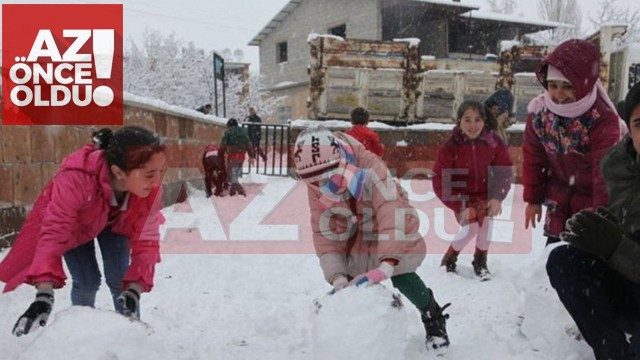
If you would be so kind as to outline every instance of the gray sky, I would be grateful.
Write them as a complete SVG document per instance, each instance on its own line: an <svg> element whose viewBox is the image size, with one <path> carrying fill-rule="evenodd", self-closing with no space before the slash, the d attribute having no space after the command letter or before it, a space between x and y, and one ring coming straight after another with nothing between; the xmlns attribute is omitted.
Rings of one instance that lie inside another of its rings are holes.
<svg viewBox="0 0 640 360"><path fill-rule="evenodd" d="M141 34L147 28L167 33L175 32L178 37L186 41L192 41L201 49L222 51L227 48L232 52L240 48L244 53L244 61L252 63L252 69L258 70L258 48L246 45L270 20L289 0L126 0L122 1L104 0L52 0L34 1L2 0L4 3L124 3L124 28L125 40L132 39L139 43L142 38ZM538 19L537 0L515 0L518 6L517 13L523 14L532 19ZM596 11L599 0L579 0L584 16L583 29L589 26L587 15ZM633 0L617 0L618 5L636 9L640 8L640 2ZM476 4L487 10L485 0L462 0L463 3Z"/></svg>

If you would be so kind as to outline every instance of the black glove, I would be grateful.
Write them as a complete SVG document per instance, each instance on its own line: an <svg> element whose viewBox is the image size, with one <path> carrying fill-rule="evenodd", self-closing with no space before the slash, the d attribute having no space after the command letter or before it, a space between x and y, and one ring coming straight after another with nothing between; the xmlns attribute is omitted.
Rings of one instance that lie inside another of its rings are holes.
<svg viewBox="0 0 640 360"><path fill-rule="evenodd" d="M139 292L134 289L130 288L121 293L116 300L123 306L122 314L126 316L136 316L138 306L139 302L140 296Z"/></svg>
<svg viewBox="0 0 640 360"><path fill-rule="evenodd" d="M608 260L616 249L623 236L623 230L619 225L617 220L606 208L600 207L594 212L583 210L573 215L566 223L566 227L567 231L561 233L560 238L564 241L591 254L602 258Z"/></svg>
<svg viewBox="0 0 640 360"><path fill-rule="evenodd" d="M53 290L39 290L36 295L36 299L31 304L27 310L17 321L11 333L17 337L28 334L32 329L34 322L38 325L42 327L46 325L54 303L54 299Z"/></svg>

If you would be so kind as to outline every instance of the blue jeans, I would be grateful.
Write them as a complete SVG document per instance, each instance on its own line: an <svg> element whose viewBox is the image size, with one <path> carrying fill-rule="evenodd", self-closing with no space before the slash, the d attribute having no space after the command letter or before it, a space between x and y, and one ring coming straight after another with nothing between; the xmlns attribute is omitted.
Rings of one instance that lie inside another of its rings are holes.
<svg viewBox="0 0 640 360"><path fill-rule="evenodd" d="M95 245L94 240L65 252L64 259L72 276L72 286L71 295L72 305L87 306L94 307L96 294L101 284L101 276L96 258ZM122 292L122 281L129 267L130 259L130 252L129 241L125 236L114 234L108 226L97 237L103 261L103 267L105 278L113 299L114 307L117 312L122 312L123 308L116 299ZM137 312L139 318L139 308Z"/></svg>

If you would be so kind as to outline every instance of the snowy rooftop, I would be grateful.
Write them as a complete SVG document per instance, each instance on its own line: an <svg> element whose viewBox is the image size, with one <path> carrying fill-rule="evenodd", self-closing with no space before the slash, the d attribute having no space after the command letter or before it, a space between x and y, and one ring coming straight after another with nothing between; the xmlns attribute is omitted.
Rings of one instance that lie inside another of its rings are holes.
<svg viewBox="0 0 640 360"><path fill-rule="evenodd" d="M275 29L303 0L290 0L270 21L247 45L256 46L260 45L261 41L267 37L271 31ZM410 0L413 1L428 4L447 6L453 8L458 8L462 10L476 10L480 7L466 3L456 2L452 0Z"/></svg>
<svg viewBox="0 0 640 360"><path fill-rule="evenodd" d="M572 28L574 25L563 23L541 20L534 20L513 15L496 13L485 11L473 10L460 15L462 17L473 19L512 23L516 24L527 25L546 28L556 28L560 27L567 28Z"/></svg>

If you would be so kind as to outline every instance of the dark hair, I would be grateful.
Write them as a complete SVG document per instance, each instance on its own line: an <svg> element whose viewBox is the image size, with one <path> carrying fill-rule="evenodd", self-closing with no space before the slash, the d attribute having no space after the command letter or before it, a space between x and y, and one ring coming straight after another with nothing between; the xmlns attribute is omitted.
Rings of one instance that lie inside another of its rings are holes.
<svg viewBox="0 0 640 360"><path fill-rule="evenodd" d="M456 120L456 124L459 125L462 117L467 110L472 109L476 110L480 116L485 122L485 127L489 127L487 116L487 112L485 111L485 107L481 102L473 100L467 100L462 103L458 108Z"/></svg>
<svg viewBox="0 0 640 360"><path fill-rule="evenodd" d="M355 125L366 125L369 121L369 114L367 110L362 107L355 107L351 112L351 123Z"/></svg>
<svg viewBox="0 0 640 360"><path fill-rule="evenodd" d="M226 128L237 127L238 125L238 121L234 118L230 118L227 122L226 126L228 127Z"/></svg>
<svg viewBox="0 0 640 360"><path fill-rule="evenodd" d="M147 163L153 154L165 151L165 147L162 142L159 136L148 129L137 126L125 126L114 132L108 128L104 128L92 133L92 141L99 149L103 149L106 155L106 159L109 166L115 165L126 172L142 167Z"/></svg>
<svg viewBox="0 0 640 360"><path fill-rule="evenodd" d="M630 118L632 114L636 107L640 105L640 82L634 85L628 92L624 101L624 113L620 115L629 127L630 125Z"/></svg>

